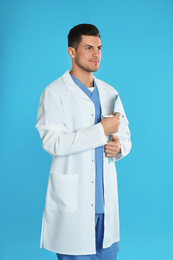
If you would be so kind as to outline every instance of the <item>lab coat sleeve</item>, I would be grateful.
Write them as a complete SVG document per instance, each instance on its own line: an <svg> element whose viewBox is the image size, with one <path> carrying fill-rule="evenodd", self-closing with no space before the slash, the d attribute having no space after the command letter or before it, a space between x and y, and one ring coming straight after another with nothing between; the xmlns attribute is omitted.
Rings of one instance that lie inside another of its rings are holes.
<svg viewBox="0 0 173 260"><path fill-rule="evenodd" d="M42 140L42 145L43 149L47 151L50 155L55 156L62 156L76 153L81 152L95 148L106 144L107 143L103 128L101 123L88 127L80 129L74 132L69 132L66 125L66 119L63 107L63 103L61 99L50 90L49 89L45 89L42 94L41 97L37 115L37 122L36 127L39 133Z"/></svg>
<svg viewBox="0 0 173 260"><path fill-rule="evenodd" d="M120 120L120 124L118 132L113 135L117 136L119 138L121 145L121 153L120 153L115 157L113 157L114 162L119 160L125 156L130 152L132 144L131 141L131 136L129 128L129 123L126 116L122 103L119 97L118 98L117 103L117 107L116 112L119 112L121 115L122 116Z"/></svg>

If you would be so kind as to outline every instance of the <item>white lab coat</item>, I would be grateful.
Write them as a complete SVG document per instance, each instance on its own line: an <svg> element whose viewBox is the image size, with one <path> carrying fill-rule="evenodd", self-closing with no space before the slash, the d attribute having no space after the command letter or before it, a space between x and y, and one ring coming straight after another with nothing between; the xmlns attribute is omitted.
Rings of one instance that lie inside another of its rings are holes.
<svg viewBox="0 0 173 260"><path fill-rule="evenodd" d="M101 123L94 125L95 111L94 104L82 90L74 84L68 70L64 75L50 84L42 93L38 110L36 127L42 140L42 146L52 157L44 211L42 224L41 247L56 253L74 255L96 254L95 233L95 165L94 161L95 157L95 148L106 144L108 139L105 135ZM118 133L116 133L120 140L122 153L116 156L110 163L107 157L103 153L104 161L103 171L104 189L104 201L105 211L103 248L107 248L115 242L119 241L119 215L118 204L117 175L114 161L119 159L128 154L131 148L130 133L128 126L128 122L120 99L118 99L117 105L117 109L124 117L122 118ZM102 115L107 115L112 112L117 91L112 87L104 82L95 78L100 97Z"/></svg>

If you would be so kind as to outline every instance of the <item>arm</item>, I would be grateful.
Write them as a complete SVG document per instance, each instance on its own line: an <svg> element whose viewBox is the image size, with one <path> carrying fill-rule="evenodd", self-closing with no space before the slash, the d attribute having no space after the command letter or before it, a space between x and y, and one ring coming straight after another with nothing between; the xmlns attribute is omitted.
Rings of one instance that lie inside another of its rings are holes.
<svg viewBox="0 0 173 260"><path fill-rule="evenodd" d="M130 152L131 148L130 131L128 125L129 123L127 119L120 99L118 99L117 103L117 107L116 111L120 113L123 117L121 117L120 124L118 131L112 135L112 141L107 142L107 145L105 145L105 152L107 157L113 157L113 160L116 161L122 158L128 154Z"/></svg>
<svg viewBox="0 0 173 260"><path fill-rule="evenodd" d="M130 152L132 144L131 145L130 135L130 131L128 127L129 126L125 127L124 128L122 131L119 131L114 135L119 138L120 145L121 149L120 147L120 152L118 152L118 154L114 157L113 158L114 161L118 161L119 160L125 156Z"/></svg>
<svg viewBox="0 0 173 260"><path fill-rule="evenodd" d="M40 136L42 140L42 146L50 155L55 156L60 156L67 155L84 151L98 147L106 144L106 139L103 128L101 123L88 127L80 129L74 132L69 132L66 125L66 120L61 99L54 95L54 93L49 89L45 89L41 96L40 103L38 110L37 117L37 122L36 127L39 132Z"/></svg>

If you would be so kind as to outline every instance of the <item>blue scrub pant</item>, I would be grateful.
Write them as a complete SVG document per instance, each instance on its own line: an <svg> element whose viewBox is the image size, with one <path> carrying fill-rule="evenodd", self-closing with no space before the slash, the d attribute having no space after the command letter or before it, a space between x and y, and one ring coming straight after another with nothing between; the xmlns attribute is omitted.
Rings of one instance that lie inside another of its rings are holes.
<svg viewBox="0 0 173 260"><path fill-rule="evenodd" d="M119 242L115 243L108 248L103 249L102 246L103 242L104 224L104 214L96 214L95 216L95 220L96 238L96 254L88 255L65 255L56 253L59 260L116 260L117 258L117 254L119 250Z"/></svg>

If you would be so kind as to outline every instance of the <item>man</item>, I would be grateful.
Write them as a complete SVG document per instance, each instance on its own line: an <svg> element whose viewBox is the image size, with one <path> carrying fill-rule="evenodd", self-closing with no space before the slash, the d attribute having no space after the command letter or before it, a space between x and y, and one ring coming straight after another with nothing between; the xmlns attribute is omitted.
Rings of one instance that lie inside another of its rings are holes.
<svg viewBox="0 0 173 260"><path fill-rule="evenodd" d="M115 100L117 96L117 92L114 88L102 81L97 79L93 76L93 72L97 71L99 67L101 56L101 44L99 31L94 25L86 24L80 24L71 29L68 36L68 53L72 60L72 66L71 71L66 71L64 75L50 84L42 93L39 106L36 125L43 143L43 147L52 157L52 162L50 170L42 227L41 246L57 254L59 260L69 260L73 259L84 260L98 259L107 260L116 260L119 247L119 221L118 204L117 181L115 162L128 154L131 148L130 133L128 126L128 122L121 102L119 96L116 102L116 114L113 116L112 112L114 109ZM112 117L102 118L107 115L112 115Z"/></svg>

